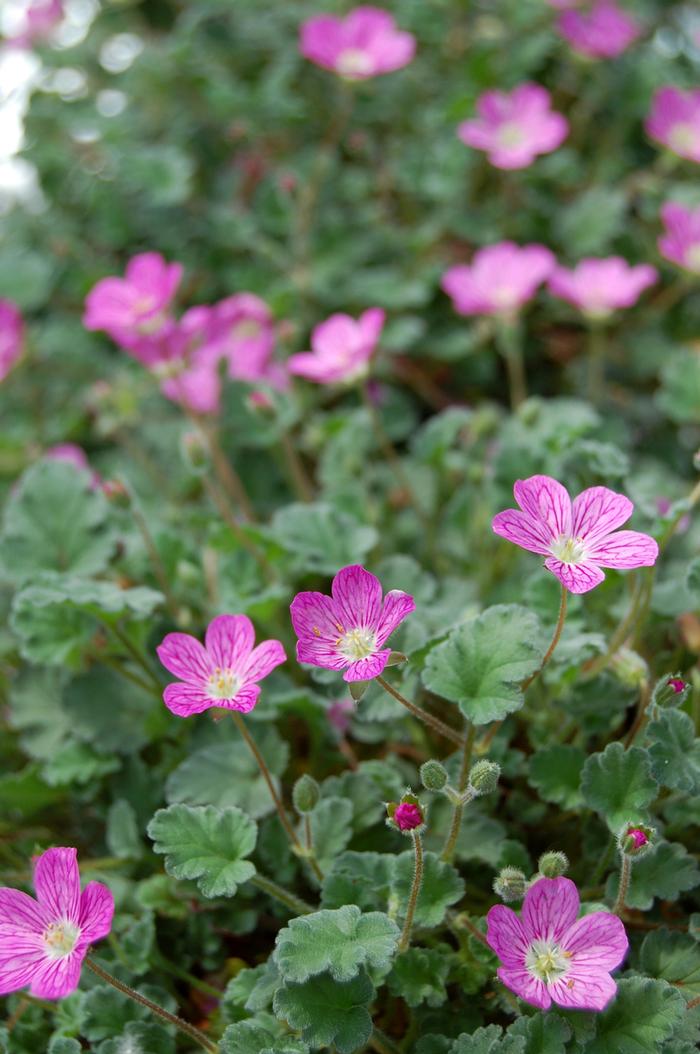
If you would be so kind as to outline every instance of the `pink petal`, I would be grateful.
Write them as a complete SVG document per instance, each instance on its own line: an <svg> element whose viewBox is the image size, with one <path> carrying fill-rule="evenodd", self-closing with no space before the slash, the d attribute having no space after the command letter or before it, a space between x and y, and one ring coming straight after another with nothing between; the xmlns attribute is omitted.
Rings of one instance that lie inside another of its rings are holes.
<svg viewBox="0 0 700 1054"><path fill-rule="evenodd" d="M290 607L291 618L294 630L300 639L323 640L328 643L334 643L342 629L338 624L334 602L329 596L316 592L302 592L296 595Z"/></svg>
<svg viewBox="0 0 700 1054"><path fill-rule="evenodd" d="M497 970L497 974L502 983L526 1002L540 1009L545 1010L551 1006L551 999L544 983L530 974L528 970L523 967L518 969L501 967Z"/></svg>
<svg viewBox="0 0 700 1054"><path fill-rule="evenodd" d="M53 920L67 920L77 923L80 915L80 879L77 861L77 849L60 847L47 850L36 860L33 879L38 901Z"/></svg>
<svg viewBox="0 0 700 1054"><path fill-rule="evenodd" d="M334 670L346 669L350 664L350 660L342 656L334 643L318 639L306 638L297 642L296 655L298 661Z"/></svg>
<svg viewBox="0 0 700 1054"><path fill-rule="evenodd" d="M408 615L415 610L416 605L413 597L400 590L392 590L386 595L376 631L376 645L381 648L391 634Z"/></svg>
<svg viewBox="0 0 700 1054"><path fill-rule="evenodd" d="M514 911L503 905L494 905L487 914L487 939L489 944L504 965L509 968L522 969L528 947L528 942L519 918Z"/></svg>
<svg viewBox="0 0 700 1054"><path fill-rule="evenodd" d="M583 966L573 966L565 976L547 986L550 995L554 1002L561 1006L579 1010L602 1011L615 996L617 991L616 983L608 973Z"/></svg>
<svg viewBox="0 0 700 1054"><path fill-rule="evenodd" d="M555 879L541 878L532 885L526 894L521 914L521 921L528 943L536 939L559 942L563 934L576 920L579 908L579 896L575 883L563 876Z"/></svg>
<svg viewBox="0 0 700 1054"><path fill-rule="evenodd" d="M89 944L108 935L110 931L114 912L114 899L110 889L100 882L89 882L83 891L80 902L79 924L81 929L81 939Z"/></svg>
<svg viewBox="0 0 700 1054"><path fill-rule="evenodd" d="M568 492L558 481L543 475L536 475L524 480L517 480L514 486L514 494L517 502L530 518L548 528L553 539L562 535L567 536L571 535L572 517L572 507Z"/></svg>
<svg viewBox="0 0 700 1054"><path fill-rule="evenodd" d="M4 947L5 939L15 935L41 935L47 926L53 920L51 914L32 897L22 891L3 886L0 890L0 937Z"/></svg>
<svg viewBox="0 0 700 1054"><path fill-rule="evenodd" d="M374 347L378 341L384 325L385 319L385 310L378 308L370 308L363 313L359 318L358 323L363 343L368 346Z"/></svg>
<svg viewBox="0 0 700 1054"><path fill-rule="evenodd" d="M650 536L640 532L623 530L601 539L594 548L588 551L588 555L591 560L607 568L628 569L646 566L653 566L657 560L659 551L657 542Z"/></svg>
<svg viewBox="0 0 700 1054"><path fill-rule="evenodd" d="M634 506L630 499L605 487L599 486L586 489L574 499L573 506L573 522L572 533L575 537L585 541L591 546L595 544L597 540L615 530L628 520L632 514Z"/></svg>
<svg viewBox="0 0 700 1054"><path fill-rule="evenodd" d="M247 682L251 681L256 682L269 675L273 669L286 661L286 653L281 643L277 640L269 640L262 643L252 651L240 672L241 677Z"/></svg>
<svg viewBox="0 0 700 1054"><path fill-rule="evenodd" d="M167 686L164 691L163 698L168 709L175 714L182 717L188 717L202 712L213 706L218 705L218 701L213 699L204 692L200 687L180 682L176 682Z"/></svg>
<svg viewBox="0 0 700 1054"><path fill-rule="evenodd" d="M253 648L255 639L253 625L246 615L220 615L213 619L207 629L205 637L205 646L215 665L225 669L232 669L238 672L243 667Z"/></svg>
<svg viewBox="0 0 700 1054"><path fill-rule="evenodd" d="M377 628L382 608L382 588L378 579L359 565L352 565L342 569L335 577L332 584L332 595L338 620L345 631L358 627Z"/></svg>
<svg viewBox="0 0 700 1054"><path fill-rule="evenodd" d="M85 952L76 949L70 955L56 959L44 958L38 965L32 980L30 991L36 997L50 1000L63 998L73 992L79 984L81 968Z"/></svg>
<svg viewBox="0 0 700 1054"><path fill-rule="evenodd" d="M256 685L246 685L240 689L232 699L220 700L213 700L212 705L225 709L237 711L243 713L249 713L255 706L260 694L260 688Z"/></svg>
<svg viewBox="0 0 700 1054"><path fill-rule="evenodd" d="M526 513L519 510L509 509L496 515L492 521L492 531L511 542L529 551L544 555L548 554L551 550L551 544L554 538L548 525L534 520Z"/></svg>
<svg viewBox="0 0 700 1054"><path fill-rule="evenodd" d="M590 562L584 562L577 564L566 564L553 557L545 560L545 567L557 577L567 590L575 594L579 594L587 592L599 585L605 578L604 573L594 564Z"/></svg>
<svg viewBox="0 0 700 1054"><path fill-rule="evenodd" d="M620 965L628 950L629 944L623 923L618 917L608 912L596 912L583 916L571 926L562 938L561 943L563 949L572 953L574 965L584 964L589 967L598 969L604 972L614 969Z"/></svg>
<svg viewBox="0 0 700 1054"><path fill-rule="evenodd" d="M0 997L30 986L40 966L45 960L44 949L37 946L30 948L12 941L6 941L3 937L3 946L0 952Z"/></svg>
<svg viewBox="0 0 700 1054"><path fill-rule="evenodd" d="M193 685L199 685L206 680L213 671L215 665L200 641L188 634L177 632L167 634L156 650L159 659L163 666L176 676Z"/></svg>
<svg viewBox="0 0 700 1054"><path fill-rule="evenodd" d="M389 657L391 653L391 649L385 649L363 659L350 663L342 678L347 682L369 680L381 675L386 666Z"/></svg>

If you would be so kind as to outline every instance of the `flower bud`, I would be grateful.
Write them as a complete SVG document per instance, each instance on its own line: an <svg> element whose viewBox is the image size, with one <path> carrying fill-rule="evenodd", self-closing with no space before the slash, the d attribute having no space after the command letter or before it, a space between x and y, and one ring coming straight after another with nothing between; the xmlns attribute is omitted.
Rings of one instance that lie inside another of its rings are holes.
<svg viewBox="0 0 700 1054"><path fill-rule="evenodd" d="M107 479L102 482L101 488L104 495L110 504L118 508L128 508L131 503L131 496L127 487L123 481L118 479Z"/></svg>
<svg viewBox="0 0 700 1054"><path fill-rule="evenodd" d="M528 881L525 875L520 869L513 867L504 867L496 877L493 883L494 892L505 902L510 902L520 900L524 897L528 887Z"/></svg>
<svg viewBox="0 0 700 1054"><path fill-rule="evenodd" d="M293 788L292 797L295 810L300 814L305 814L310 812L314 809L320 798L320 791L318 783L308 774L303 774L296 782Z"/></svg>
<svg viewBox="0 0 700 1054"><path fill-rule="evenodd" d="M402 796L400 803L387 803L387 823L402 833L408 834L418 831L423 828L425 821L425 811L418 798L409 791Z"/></svg>
<svg viewBox="0 0 700 1054"><path fill-rule="evenodd" d="M353 700L356 702L360 701L366 692L368 687L369 687L370 681L354 681L348 682L348 689Z"/></svg>
<svg viewBox="0 0 700 1054"><path fill-rule="evenodd" d="M469 785L472 791L475 796L484 795L490 793L496 789L500 774L500 767L497 763L484 760L480 760L473 766L469 775Z"/></svg>
<svg viewBox="0 0 700 1054"><path fill-rule="evenodd" d="M635 859L647 853L652 846L652 841L655 831L653 827L642 823L630 823L623 827L617 839L619 850L622 855Z"/></svg>
<svg viewBox="0 0 700 1054"><path fill-rule="evenodd" d="M441 791L446 785L448 781L448 775L446 770L442 764L436 760L429 760L422 765L420 769L420 775L421 781L425 789L433 791Z"/></svg>
<svg viewBox="0 0 700 1054"><path fill-rule="evenodd" d="M659 679L653 688L650 705L652 706L665 707L669 706L674 707L680 705L684 700L686 690L688 686L681 678L674 674L670 675L668 674Z"/></svg>
<svg viewBox="0 0 700 1054"><path fill-rule="evenodd" d="M675 694L682 694L685 690L687 686L683 680L679 678L670 678L667 682L667 686L672 689Z"/></svg>
<svg viewBox="0 0 700 1054"><path fill-rule="evenodd" d="M180 444L182 457L185 463L190 470L196 473L200 473L207 467L209 460L209 452L205 438L202 433L196 430L189 430L182 435Z"/></svg>
<svg viewBox="0 0 700 1054"><path fill-rule="evenodd" d="M548 878L556 878L565 874L569 867L569 862L567 857L563 852L557 851L551 851L543 853L538 862L538 870L541 875Z"/></svg>
<svg viewBox="0 0 700 1054"><path fill-rule="evenodd" d="M640 687L647 681L649 672L648 665L642 657L632 650L626 647L622 647L614 655L611 662L611 668L616 677L623 685L634 688Z"/></svg>
<svg viewBox="0 0 700 1054"><path fill-rule="evenodd" d="M408 661L408 657L404 654L395 650L390 653L386 666L394 666L402 664Z"/></svg>

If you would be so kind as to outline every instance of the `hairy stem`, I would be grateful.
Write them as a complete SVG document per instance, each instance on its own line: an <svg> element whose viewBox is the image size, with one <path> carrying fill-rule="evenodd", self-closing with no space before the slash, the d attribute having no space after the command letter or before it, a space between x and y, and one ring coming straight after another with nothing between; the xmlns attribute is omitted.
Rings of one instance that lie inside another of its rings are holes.
<svg viewBox="0 0 700 1054"><path fill-rule="evenodd" d="M313 913L316 909L305 901L276 883L267 877L258 873L249 880L251 884L256 886L268 895L282 903L298 915L301 915Z"/></svg>
<svg viewBox="0 0 700 1054"><path fill-rule="evenodd" d="M423 851L421 834L414 831L412 835L415 853L414 874L413 882L408 902L404 925L398 946L399 954L409 947L416 907L423 879Z"/></svg>
<svg viewBox="0 0 700 1054"><path fill-rule="evenodd" d="M439 735L464 748L464 737L440 720L409 701L388 682L381 675L375 678L379 685L395 699L415 716L431 728Z"/></svg>
<svg viewBox="0 0 700 1054"><path fill-rule="evenodd" d="M567 589L562 585L561 590L560 607L557 621L553 636L548 649L538 669L523 682L521 686L522 691L525 691L530 685L542 672L550 660L559 642L563 628L565 620L567 608Z"/></svg>
<svg viewBox="0 0 700 1054"><path fill-rule="evenodd" d="M625 901L629 886L632 868L632 862L630 858L627 854L622 854L622 859L619 884L617 897L613 909L613 913L619 916L624 912Z"/></svg>
<svg viewBox="0 0 700 1054"><path fill-rule="evenodd" d="M440 859L446 862L451 862L460 830L465 806L465 801L460 801L454 804L450 828L441 854ZM475 726L467 720L465 741L458 780L458 792L463 795L467 785L475 737Z"/></svg>
<svg viewBox="0 0 700 1054"><path fill-rule="evenodd" d="M205 490L239 545L247 551L259 565L267 581L274 581L278 575L265 554L259 547L247 534L237 521L234 514L223 496L210 480L205 477L203 481Z"/></svg>
<svg viewBox="0 0 700 1054"><path fill-rule="evenodd" d="M625 749L629 749L632 745L646 723L647 715L647 710L651 697L651 686L648 680L645 680L641 687L639 700L634 720L625 739L624 744Z"/></svg>

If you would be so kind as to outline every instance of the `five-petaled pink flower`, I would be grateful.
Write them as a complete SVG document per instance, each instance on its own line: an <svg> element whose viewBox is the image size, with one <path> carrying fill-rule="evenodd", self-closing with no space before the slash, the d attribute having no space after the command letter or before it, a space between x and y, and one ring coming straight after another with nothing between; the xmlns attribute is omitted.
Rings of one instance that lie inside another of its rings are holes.
<svg viewBox="0 0 700 1054"><path fill-rule="evenodd" d="M271 358L275 341L274 319L268 306L258 295L242 291L213 305L213 325L215 338L221 342L222 351L228 363L229 376L238 380L257 381L269 379Z"/></svg>
<svg viewBox="0 0 700 1054"><path fill-rule="evenodd" d="M100 280L87 295L83 323L88 330L103 330L118 344L148 364L149 342L158 336L168 322L168 311L182 276L183 268L179 263L168 264L159 253L147 252L136 256L129 261L124 278L110 277ZM152 357L159 358L155 350Z"/></svg>
<svg viewBox="0 0 700 1054"><path fill-rule="evenodd" d="M314 328L311 337L312 351L292 355L287 362L289 372L320 384L328 384L342 382L348 383L365 377L369 369L369 362L377 344L384 324L385 314L382 309L372 308L367 310L356 320L346 314L336 313Z"/></svg>
<svg viewBox="0 0 700 1054"><path fill-rule="evenodd" d="M557 22L558 31L570 44L575 51L589 58L612 58L622 53L640 34L641 28L634 18L617 6L614 0L597 0L590 9L581 11L572 9L565 10L560 16Z"/></svg>
<svg viewBox="0 0 700 1054"><path fill-rule="evenodd" d="M650 137L668 147L671 151L679 156L700 163L700 89L691 90L686 92L672 87L664 87L655 94L650 112L645 123L646 130Z"/></svg>
<svg viewBox="0 0 700 1054"><path fill-rule="evenodd" d="M0 299L0 381L4 379L21 356L23 348L24 325L21 313L15 304L8 300Z"/></svg>
<svg viewBox="0 0 700 1054"><path fill-rule="evenodd" d="M406 66L414 57L416 42L412 34L399 30L392 15L385 11L371 6L362 6L353 10L344 18L324 14L310 18L301 28L300 51L306 58L325 69L331 70L350 80L362 80L391 72Z"/></svg>
<svg viewBox="0 0 700 1054"><path fill-rule="evenodd" d="M657 281L658 273L653 266L646 264L631 266L621 257L585 258L572 270L557 265L549 278L548 287L552 294L567 301L579 309L590 319L601 320L608 318L616 309L633 306L643 291Z"/></svg>
<svg viewBox="0 0 700 1054"><path fill-rule="evenodd" d="M577 919L580 904L577 888L569 878L541 878L530 887L525 897L520 917L506 905L496 905L488 911L487 941L502 962L497 972L501 981L527 1003L543 1010L548 1009L553 1002L565 1008L595 1011L602 1011L616 995L616 984L609 972L621 964L628 949L628 941L623 924L617 916L605 911L594 912Z"/></svg>
<svg viewBox="0 0 700 1054"><path fill-rule="evenodd" d="M658 557L658 545L650 535L630 530L617 530L631 517L634 507L630 499L605 487L599 486L586 489L572 501L565 487L554 479L543 475L536 475L514 484L514 495L521 509L510 509L496 515L491 523L494 532L526 550L546 556L545 565L571 593L585 593L601 583L606 578L601 568L630 569L653 565Z"/></svg>
<svg viewBox="0 0 700 1054"><path fill-rule="evenodd" d="M476 252L470 265L456 265L449 269L442 278L441 287L452 298L456 312L465 315L497 315L512 316L527 302L532 299L541 283L547 279L555 265L555 257L547 248L536 244L520 246L508 241L481 248Z"/></svg>
<svg viewBox="0 0 700 1054"><path fill-rule="evenodd" d="M665 233L658 241L658 249L664 257L681 267L695 274L700 274L700 207L694 209L686 207L678 203L668 202L661 208L661 215L665 228Z"/></svg>
<svg viewBox="0 0 700 1054"><path fill-rule="evenodd" d="M551 110L551 96L547 90L536 84L524 83L509 93L496 90L487 91L480 96L477 102L478 117L459 124L458 135L465 144L487 152L490 163L501 169L520 169L529 166L538 155L551 152L561 144L568 134L568 122L562 115Z"/></svg>
<svg viewBox="0 0 700 1054"><path fill-rule="evenodd" d="M110 933L114 907L112 892L100 882L89 882L81 893L76 849L59 847L47 850L35 860L34 883L36 899L21 891L6 887L0 888L0 996L29 986L32 996L44 999L60 999L72 993L79 983L81 966L90 946Z"/></svg>
<svg viewBox="0 0 700 1054"><path fill-rule="evenodd" d="M260 693L258 682L267 676L286 659L284 648L278 640L268 640L255 647L254 628L246 615L219 615L207 627L204 646L196 637L176 631L167 635L157 649L158 658L167 670L183 680L168 685L164 692L164 703L174 714L185 717L200 713L212 707L218 707L246 713L254 708Z"/></svg>
<svg viewBox="0 0 700 1054"><path fill-rule="evenodd" d="M413 597L400 590L392 590L383 598L381 583L377 578L359 565L351 565L339 571L332 583L331 596L315 592L300 592L294 599L290 608L293 626L298 637L297 656L298 661L333 670L345 670L344 680L348 682L367 680L380 676L392 651L384 646L390 635L416 606Z"/></svg>

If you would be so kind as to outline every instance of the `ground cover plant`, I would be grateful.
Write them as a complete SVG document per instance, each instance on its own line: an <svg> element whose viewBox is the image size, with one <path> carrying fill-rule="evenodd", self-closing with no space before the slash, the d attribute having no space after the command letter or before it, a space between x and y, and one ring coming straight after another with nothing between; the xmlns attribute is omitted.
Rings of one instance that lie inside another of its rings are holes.
<svg viewBox="0 0 700 1054"><path fill-rule="evenodd" d="M700 17L695 5L665 0L398 0L385 9L326 0L39 0L7 6L0 70L29 69L33 82L25 120L23 199L0 214L0 610L0 996L0 1050L13 1054L301 1054L321 1050L393 1054L692 1054L700 1039L700 739L700 297Z"/></svg>

